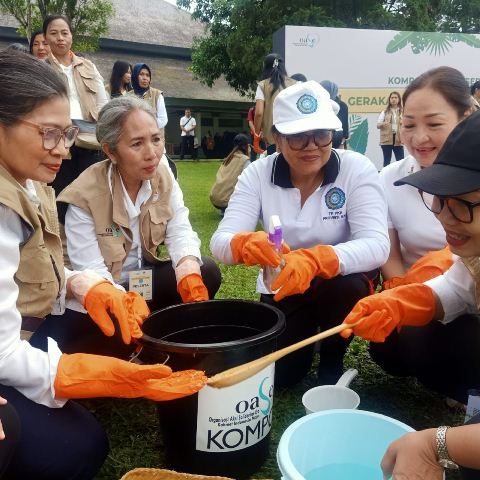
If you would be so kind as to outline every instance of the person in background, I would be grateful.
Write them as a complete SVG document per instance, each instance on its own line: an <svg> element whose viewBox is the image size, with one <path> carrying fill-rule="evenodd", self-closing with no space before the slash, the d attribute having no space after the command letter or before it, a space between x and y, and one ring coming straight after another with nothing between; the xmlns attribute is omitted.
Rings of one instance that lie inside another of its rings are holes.
<svg viewBox="0 0 480 480"><path fill-rule="evenodd" d="M400 93L396 92L391 92L388 98L388 105L386 109L380 113L377 122L377 127L380 131L380 145L382 149L384 161L383 162L384 168L390 164L392 152L393 152L397 161L404 158L404 149L401 140L400 129L402 121L402 115L403 111Z"/></svg>
<svg viewBox="0 0 480 480"><path fill-rule="evenodd" d="M42 30L38 30L32 34L30 41L29 48L30 53L37 58L43 60L49 57L50 53L50 48Z"/></svg>
<svg viewBox="0 0 480 480"><path fill-rule="evenodd" d="M290 78L298 82L306 82L307 80L306 76L300 73L293 74Z"/></svg>
<svg viewBox="0 0 480 480"><path fill-rule="evenodd" d="M255 95L256 104L255 105L254 130L254 145L256 145L256 137L261 138L266 142L268 155L274 153L276 149L273 136L271 132L273 103L278 93L287 87L296 83L293 79L289 78L285 69L284 60L279 54L271 53L265 57L263 64L263 68Z"/></svg>
<svg viewBox="0 0 480 480"><path fill-rule="evenodd" d="M189 371L173 373L166 365L139 365L107 356L63 353L52 337L37 337L37 344L22 340L21 331L26 323L40 325L46 315L56 312L64 325L70 324L66 304L87 309L91 319L105 334L105 340L119 330L127 343L141 335L140 325L149 313L144 300L138 294L118 290L106 279L92 271L72 271L64 267L54 191L47 184L52 182L77 135L79 129L71 125L67 85L61 76L45 62L19 52L0 52L0 239L0 281L2 293L0 312L2 331L0 338L0 394L17 413L21 426L20 437L11 456L0 456L0 471L4 472L3 478L49 480L71 479L92 480L108 454L108 441L102 427L85 407L68 399L103 397L133 398L143 397L158 401L177 398L197 392L207 381L202 372Z"/></svg>
<svg viewBox="0 0 480 480"><path fill-rule="evenodd" d="M152 107L156 115L156 119L163 141L165 138L164 129L168 122L168 118L164 98L163 91L150 86L152 77L150 67L143 63L138 63L134 65L132 75L131 77L133 89L130 93L147 101Z"/></svg>
<svg viewBox="0 0 480 480"><path fill-rule="evenodd" d="M71 161L63 162L61 168L52 185L57 195L79 175L82 171L103 158L98 145L92 134L94 130L99 111L109 99L104 87L104 81L94 64L87 59L76 55L71 51L73 39L69 21L66 17L58 15L50 15L45 18L43 25L44 36L48 43L52 54L47 61L56 71L62 75L68 85L71 119L80 129L80 134L76 142L70 150ZM84 134L88 137L85 141L79 142ZM92 136L92 141L87 140Z"/></svg>
<svg viewBox="0 0 480 480"><path fill-rule="evenodd" d="M210 191L210 200L213 206L219 209L223 214L228 205L229 200L233 192L239 176L244 169L250 164L249 154L251 149L247 135L243 134L237 134L234 139L234 148L224 160L217 173L215 182Z"/></svg>
<svg viewBox="0 0 480 480"><path fill-rule="evenodd" d="M332 149L333 132L341 127L341 122L335 114L328 92L315 81L294 84L281 91L274 101L272 134L280 151L252 163L240 176L223 217L211 240L211 251L218 260L228 264L258 265L277 268L282 261L283 268L269 289L265 285L261 273L257 280L257 290L261 295L261 301L279 308L286 315L286 329L277 339L278 349L315 334L320 326L322 330L338 325L359 299L373 292L375 279L379 276L378 268L387 260L389 248L386 203L377 172L370 160L355 151ZM349 343L338 336L329 338L321 343L318 379L319 384L335 384L343 371L343 357ZM313 346L289 355L275 364L275 386L288 386L301 380L311 368ZM265 231L255 231L259 220L267 231L271 215L278 215L281 221L284 241L282 257L276 252Z"/></svg>
<svg viewBox="0 0 480 480"><path fill-rule="evenodd" d="M394 354L400 367L411 366L410 376L422 372L420 379L426 385L465 403L468 397L468 390L480 388L480 361L479 357L480 319L478 291L480 284L480 165L478 158L480 147L480 112L476 112L457 124L448 137L432 165L396 181L398 185L408 184L417 189L427 208L434 213L442 225L451 251L458 256L452 267L444 273L424 283L414 283L393 288L359 301L344 321L345 326L351 325L352 329L343 330L342 335L355 334L373 342L383 342L397 331L402 335ZM382 468L386 479L393 473L394 478L417 479L443 479L443 468L454 468L456 463L461 466L462 479L480 479L480 415L469 421L477 424L453 428L445 426L408 434L395 442L390 446L382 462ZM423 335L407 335L415 330L423 331ZM352 324L360 320L358 326Z"/></svg>
<svg viewBox="0 0 480 480"><path fill-rule="evenodd" d="M471 85L470 89L472 104L473 111L480 109L480 81L477 81Z"/></svg>
<svg viewBox="0 0 480 480"><path fill-rule="evenodd" d="M106 88L107 92L109 93L111 98L115 98L119 96L125 95L132 90L131 80L132 76L132 69L131 65L127 62L121 60L117 60L113 65L109 83Z"/></svg>
<svg viewBox="0 0 480 480"><path fill-rule="evenodd" d="M74 269L93 269L97 274L126 288L138 290L146 300L151 310L158 310L174 304L201 301L213 298L220 285L220 271L213 260L200 254L200 241L190 224L180 188L171 171L164 153L164 144L151 106L142 100L130 95L111 100L101 111L97 125L97 137L108 158L86 170L81 176L62 192L57 201L62 211L66 206L65 229L68 259ZM73 343L84 350L104 348L105 343L96 330L84 328L89 323L85 312L72 312L68 328L64 326L65 336L58 342L64 342L64 348L73 348L67 344ZM171 259L163 262L158 257L158 247L164 243ZM112 347L120 355L131 353L118 342ZM63 326L51 318L52 327L58 332ZM144 290L145 285L151 288Z"/></svg>
<svg viewBox="0 0 480 480"><path fill-rule="evenodd" d="M338 110L336 113L342 124L342 129L335 132L332 146L335 148L346 148L346 142L349 137L348 107L346 103L341 100L338 94L338 88L337 84L328 80L321 81L322 86L329 92L331 100L335 102L338 106Z"/></svg>
<svg viewBox="0 0 480 480"><path fill-rule="evenodd" d="M187 108L185 111L185 115L180 119L181 139L181 146L180 159L183 160L185 155L191 152L192 160L196 160L196 150L192 147L194 147L195 130L196 126L196 122L195 118L191 114L191 110ZM219 145L216 141L214 145Z"/></svg>

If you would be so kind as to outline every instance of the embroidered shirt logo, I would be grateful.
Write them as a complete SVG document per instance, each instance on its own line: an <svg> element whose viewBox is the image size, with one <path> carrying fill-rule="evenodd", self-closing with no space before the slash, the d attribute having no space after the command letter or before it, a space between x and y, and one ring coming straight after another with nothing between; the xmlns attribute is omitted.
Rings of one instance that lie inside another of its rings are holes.
<svg viewBox="0 0 480 480"><path fill-rule="evenodd" d="M344 191L337 187L333 187L327 192L325 196L325 203L329 209L336 210L342 208L345 204L346 197Z"/></svg>
<svg viewBox="0 0 480 480"><path fill-rule="evenodd" d="M316 112L317 108L317 101L315 97L311 95L307 94L303 94L298 100L296 104L299 111L303 114L310 114Z"/></svg>

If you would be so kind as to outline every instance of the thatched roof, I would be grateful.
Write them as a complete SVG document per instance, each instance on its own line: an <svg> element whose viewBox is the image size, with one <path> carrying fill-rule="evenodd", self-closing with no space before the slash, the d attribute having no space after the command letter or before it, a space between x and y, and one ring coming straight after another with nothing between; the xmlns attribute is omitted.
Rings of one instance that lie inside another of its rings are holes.
<svg viewBox="0 0 480 480"><path fill-rule="evenodd" d="M104 36L108 38L136 42L177 47L191 48L194 38L204 34L204 26L199 22L193 20L190 14L163 0L111 0L115 9L115 16L109 20L109 32Z"/></svg>

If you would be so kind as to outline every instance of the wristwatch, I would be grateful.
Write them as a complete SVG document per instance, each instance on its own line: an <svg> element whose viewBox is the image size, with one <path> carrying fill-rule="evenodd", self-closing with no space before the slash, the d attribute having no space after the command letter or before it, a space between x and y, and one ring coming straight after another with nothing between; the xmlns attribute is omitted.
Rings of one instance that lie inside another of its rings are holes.
<svg viewBox="0 0 480 480"><path fill-rule="evenodd" d="M444 468L451 469L459 469L458 465L450 458L447 447L446 440L446 433L449 427L447 426L439 426L436 431L436 441L438 460L439 464Z"/></svg>

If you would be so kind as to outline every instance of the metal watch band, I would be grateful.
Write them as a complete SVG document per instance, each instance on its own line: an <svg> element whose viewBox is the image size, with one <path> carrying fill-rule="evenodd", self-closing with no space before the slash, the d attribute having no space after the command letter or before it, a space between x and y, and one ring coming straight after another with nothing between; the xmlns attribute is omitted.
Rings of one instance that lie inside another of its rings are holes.
<svg viewBox="0 0 480 480"><path fill-rule="evenodd" d="M439 426L436 431L436 439L437 453L440 465L441 465L445 468L454 468L452 469L458 468L458 465L450 458L447 447L446 440L446 432L451 427L445 426Z"/></svg>

